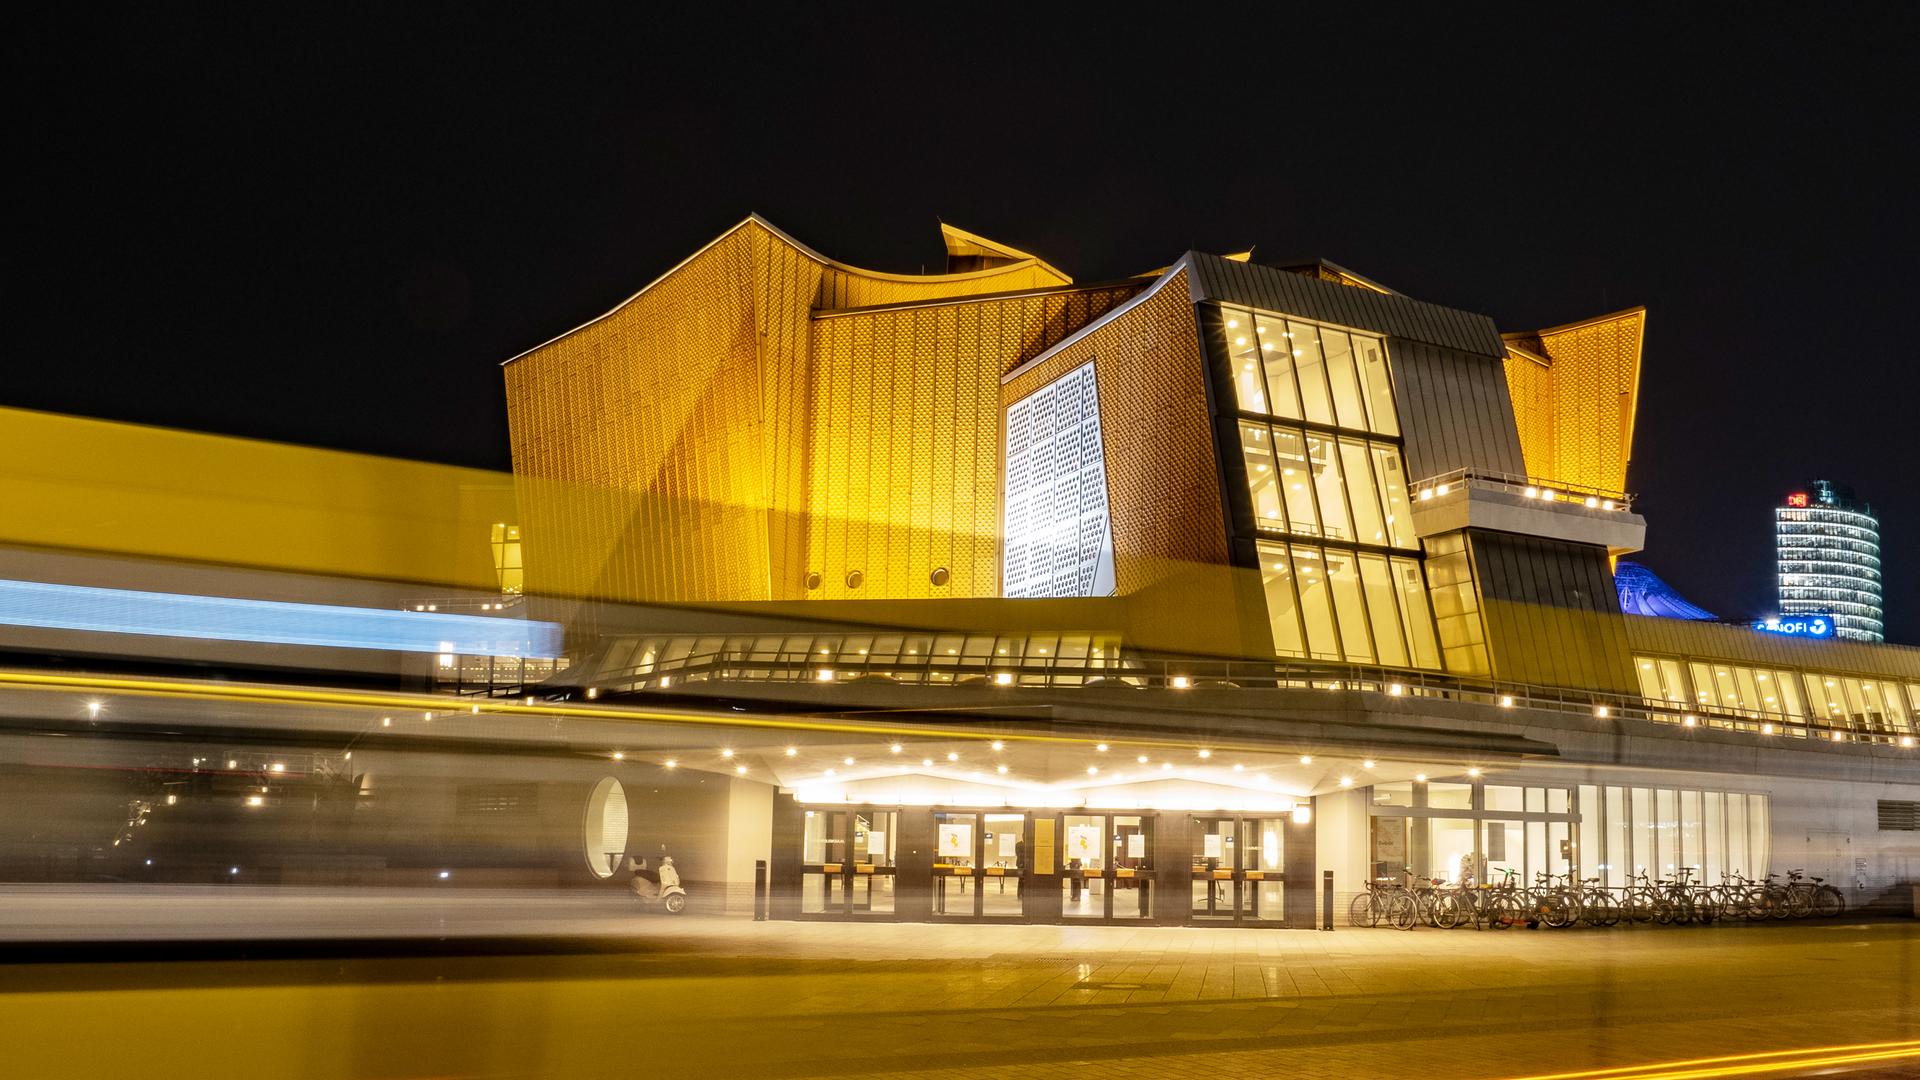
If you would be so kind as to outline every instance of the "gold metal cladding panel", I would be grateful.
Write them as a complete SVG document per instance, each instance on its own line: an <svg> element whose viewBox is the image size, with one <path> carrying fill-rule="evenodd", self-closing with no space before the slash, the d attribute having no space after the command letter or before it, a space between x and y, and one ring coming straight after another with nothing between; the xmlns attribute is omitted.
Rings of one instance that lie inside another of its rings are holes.
<svg viewBox="0 0 1920 1080"><path fill-rule="evenodd" d="M1089 360L1094 361L1112 522L1118 592L1125 595L1199 568L1228 564L1224 515L1205 388L1205 366L1184 270L1148 299L1000 388L1002 409Z"/></svg>
<svg viewBox="0 0 1920 1080"><path fill-rule="evenodd" d="M777 507L774 482L781 456L772 452L766 381L780 378L762 354L794 356L820 269L813 260L781 258L771 235L754 225L733 232L601 320L524 356L505 370L516 474L533 483L527 524L530 589L631 599L765 599L770 577L769 510Z"/></svg>
<svg viewBox="0 0 1920 1080"><path fill-rule="evenodd" d="M1646 316L1644 309L1636 309L1538 333L1539 350L1548 365L1510 350L1506 362L1508 382L1529 473L1540 478L1623 491L1630 457Z"/></svg>
<svg viewBox="0 0 1920 1080"><path fill-rule="evenodd" d="M1056 293L833 315L815 320L809 369L807 561L798 578L818 572L821 585L805 595L818 599L981 597L998 595L1000 375L1138 290L1130 285L1088 293ZM945 584L933 583L936 570L946 570ZM862 576L858 587L847 584L855 570Z"/></svg>

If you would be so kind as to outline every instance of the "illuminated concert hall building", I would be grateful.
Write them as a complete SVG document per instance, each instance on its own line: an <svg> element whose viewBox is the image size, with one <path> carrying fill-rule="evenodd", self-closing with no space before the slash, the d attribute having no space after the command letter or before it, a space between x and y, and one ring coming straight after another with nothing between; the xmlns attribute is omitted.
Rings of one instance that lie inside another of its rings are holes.
<svg viewBox="0 0 1920 1080"><path fill-rule="evenodd" d="M1863 904L1888 893L1920 850L1920 834L1883 829L1884 806L1920 800L1920 651L1859 641L1808 641L1716 621L1623 613L1612 567L1642 545L1647 523L1626 491L1647 314L1638 307L1539 330L1503 331L1490 317L1415 299L1325 260L1276 265L1195 251L1133 278L1082 284L1029 253L944 225L947 273L891 275L837 263L751 216L602 316L506 362L504 370L529 596L582 598L561 608L575 662L555 683L587 697L910 718L909 735L662 748L680 775L705 769L738 792L732 820L765 820L775 916L1204 922L1305 926L1318 920L1323 870L1343 900L1371 878L1405 872L1484 881L1504 870L1625 878L1823 869Z"/></svg>

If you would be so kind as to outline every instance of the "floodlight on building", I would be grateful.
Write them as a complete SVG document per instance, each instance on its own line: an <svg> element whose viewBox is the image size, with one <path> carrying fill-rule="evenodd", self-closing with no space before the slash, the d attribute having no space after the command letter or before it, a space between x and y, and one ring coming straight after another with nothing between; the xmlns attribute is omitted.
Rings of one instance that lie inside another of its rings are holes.
<svg viewBox="0 0 1920 1080"><path fill-rule="evenodd" d="M994 676L994 685L1003 686L1011 685L1014 680L1012 673L1002 672Z"/></svg>
<svg viewBox="0 0 1920 1080"><path fill-rule="evenodd" d="M1515 699L1510 695L1502 695L1499 699L1499 705L1503 708L1513 708L1515 704Z"/></svg>
<svg viewBox="0 0 1920 1080"><path fill-rule="evenodd" d="M818 669L815 673L816 681L825 682L832 682L835 678L835 672L831 669Z"/></svg>
<svg viewBox="0 0 1920 1080"><path fill-rule="evenodd" d="M1595 707L1594 713L1595 717L1604 719L1610 717L1610 710L1608 706L1604 705L1599 705Z"/></svg>
<svg viewBox="0 0 1920 1080"><path fill-rule="evenodd" d="M1171 678L1170 683L1171 687L1177 689L1185 689L1190 687L1191 683L1189 677L1182 675L1176 675Z"/></svg>
<svg viewBox="0 0 1920 1080"><path fill-rule="evenodd" d="M672 759L668 759L663 762L663 767L667 769L676 769L678 765L677 760Z"/></svg>
<svg viewBox="0 0 1920 1080"><path fill-rule="evenodd" d="M614 751L611 756L613 761L620 761L624 760L624 753L621 751Z"/></svg>
<svg viewBox="0 0 1920 1080"><path fill-rule="evenodd" d="M1682 719L1683 726L1690 728L1697 726L1697 717L1691 714L1685 714Z"/></svg>
<svg viewBox="0 0 1920 1080"><path fill-rule="evenodd" d="M1403 685L1398 683L1390 683L1387 689L1389 696L1400 696L1404 694L1405 689Z"/></svg>

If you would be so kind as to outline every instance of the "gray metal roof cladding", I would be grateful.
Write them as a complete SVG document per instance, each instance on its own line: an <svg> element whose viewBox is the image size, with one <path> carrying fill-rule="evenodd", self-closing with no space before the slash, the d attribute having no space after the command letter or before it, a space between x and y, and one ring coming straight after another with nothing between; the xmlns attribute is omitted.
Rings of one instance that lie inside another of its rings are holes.
<svg viewBox="0 0 1920 1080"><path fill-rule="evenodd" d="M1329 282L1272 267L1233 261L1200 252L1190 252L1194 297L1244 305L1347 326L1494 358L1504 358L1507 349L1491 317L1407 298Z"/></svg>

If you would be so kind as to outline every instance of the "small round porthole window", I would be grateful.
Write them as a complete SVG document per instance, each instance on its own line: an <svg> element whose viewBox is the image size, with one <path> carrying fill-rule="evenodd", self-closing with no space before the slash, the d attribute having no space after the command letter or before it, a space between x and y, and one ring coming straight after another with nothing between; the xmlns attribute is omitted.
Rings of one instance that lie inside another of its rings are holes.
<svg viewBox="0 0 1920 1080"><path fill-rule="evenodd" d="M864 576L861 570L851 570L846 577L845 581L847 589L858 589L864 583Z"/></svg>
<svg viewBox="0 0 1920 1080"><path fill-rule="evenodd" d="M596 876L603 879L612 877L620 868L626 852L629 824L628 806L623 786L611 776L600 779L589 795L583 821L583 840L588 867Z"/></svg>
<svg viewBox="0 0 1920 1080"><path fill-rule="evenodd" d="M930 580L931 584L937 587L946 585L950 579L950 575L948 569L944 567L940 567L933 570L930 576Z"/></svg>
<svg viewBox="0 0 1920 1080"><path fill-rule="evenodd" d="M810 591L819 589L822 584L822 575L817 571L808 573L805 579L805 587Z"/></svg>

